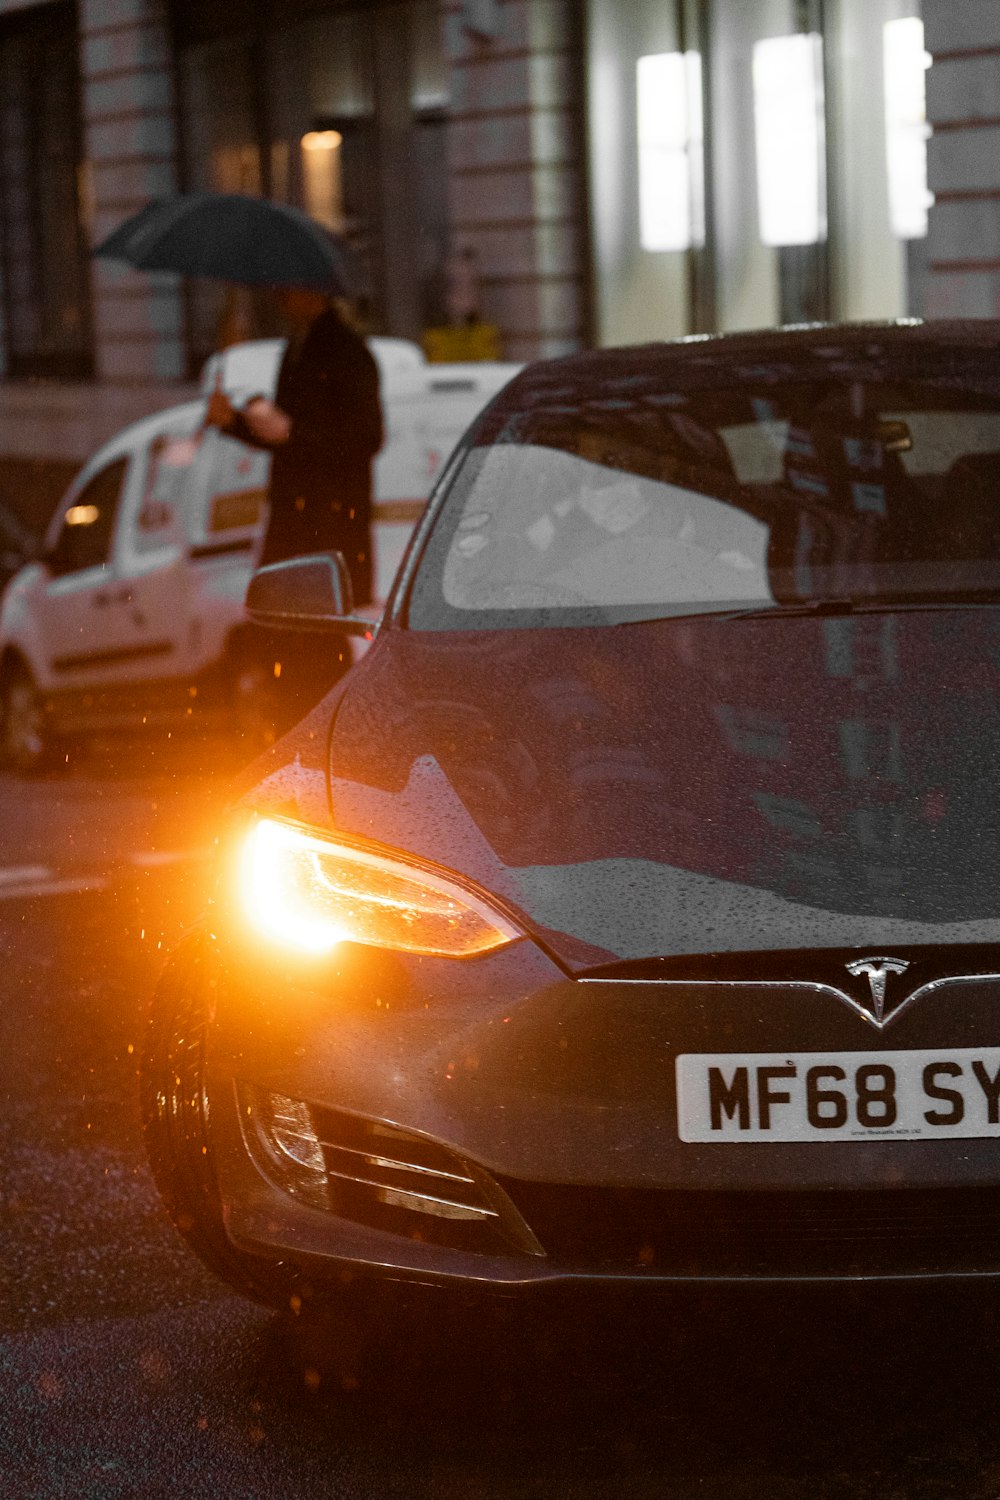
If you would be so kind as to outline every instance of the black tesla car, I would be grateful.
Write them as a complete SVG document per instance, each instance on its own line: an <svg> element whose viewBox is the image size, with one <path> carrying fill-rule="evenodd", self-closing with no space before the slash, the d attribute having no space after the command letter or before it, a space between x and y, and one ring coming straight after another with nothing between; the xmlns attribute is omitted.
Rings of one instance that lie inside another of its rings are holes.
<svg viewBox="0 0 1000 1500"><path fill-rule="evenodd" d="M550 1283L951 1276L1000 1273L1000 329L994 324L797 328L589 353L527 367L486 410L453 456L415 534L372 648L316 710L247 774L223 840L216 904L171 960L153 1003L142 1068L146 1136L160 1188L177 1224L212 1267L244 1291L275 1304L349 1277L509 1291ZM336 651L338 630L357 629L336 557L279 564L256 575L250 605L261 622L316 629L316 651Z"/></svg>

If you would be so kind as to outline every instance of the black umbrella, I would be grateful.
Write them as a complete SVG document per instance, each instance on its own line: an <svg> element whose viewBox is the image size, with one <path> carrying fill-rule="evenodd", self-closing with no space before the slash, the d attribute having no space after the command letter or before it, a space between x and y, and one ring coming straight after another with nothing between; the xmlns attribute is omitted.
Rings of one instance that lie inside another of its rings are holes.
<svg viewBox="0 0 1000 1500"><path fill-rule="evenodd" d="M355 295L359 282L346 246L327 229L294 207L240 194L189 193L153 201L114 230L93 252L95 256L123 260L139 270L176 272L249 285L300 286L344 296Z"/></svg>

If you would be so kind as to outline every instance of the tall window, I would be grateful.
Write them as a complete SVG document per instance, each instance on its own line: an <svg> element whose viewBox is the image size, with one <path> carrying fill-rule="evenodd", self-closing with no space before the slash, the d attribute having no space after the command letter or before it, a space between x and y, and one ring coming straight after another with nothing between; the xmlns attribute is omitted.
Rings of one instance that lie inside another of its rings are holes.
<svg viewBox="0 0 1000 1500"><path fill-rule="evenodd" d="M8 376L87 377L93 370L88 263L83 221L84 187L75 5L59 3L37 7L0 24L0 283L2 294L4 366Z"/></svg>
<svg viewBox="0 0 1000 1500"><path fill-rule="evenodd" d="M365 319L371 329L417 338L422 326L435 321L447 242L447 218L444 122L447 101L439 0L408 0L388 6L343 6L320 0L212 0L197 7L173 0L179 69L184 182L187 188L252 193L300 206L349 242L361 272ZM266 295L204 283L189 290L189 358L194 369L220 344L274 332L272 308Z"/></svg>

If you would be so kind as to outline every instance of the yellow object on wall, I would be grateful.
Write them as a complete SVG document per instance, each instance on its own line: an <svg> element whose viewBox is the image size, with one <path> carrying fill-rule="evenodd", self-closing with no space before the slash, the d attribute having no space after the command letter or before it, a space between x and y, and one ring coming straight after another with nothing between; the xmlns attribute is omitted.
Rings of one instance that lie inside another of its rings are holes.
<svg viewBox="0 0 1000 1500"><path fill-rule="evenodd" d="M422 342L427 359L432 362L445 363L476 361L496 361L500 359L500 331L497 325L482 322L425 329Z"/></svg>

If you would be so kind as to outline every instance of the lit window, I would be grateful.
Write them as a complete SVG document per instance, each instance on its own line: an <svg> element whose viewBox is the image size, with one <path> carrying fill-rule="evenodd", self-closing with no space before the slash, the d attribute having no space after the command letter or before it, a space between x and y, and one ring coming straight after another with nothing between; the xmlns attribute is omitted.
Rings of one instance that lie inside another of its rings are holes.
<svg viewBox="0 0 1000 1500"><path fill-rule="evenodd" d="M753 77L760 239L768 247L814 244L826 237L825 142L822 38L816 33L762 39L753 46Z"/></svg>
<svg viewBox="0 0 1000 1500"><path fill-rule="evenodd" d="M344 220L341 149L344 139L339 131L331 129L309 131L301 139L304 196L306 210L315 219L334 232L341 232Z"/></svg>
<svg viewBox="0 0 1000 1500"><path fill-rule="evenodd" d="M644 56L637 62L637 96L639 171L640 244L647 251L677 251L704 244L703 132L700 54L692 52Z"/></svg>
<svg viewBox="0 0 1000 1500"><path fill-rule="evenodd" d="M928 210L934 199L927 186L927 140L931 131L926 119L926 71L932 60L924 47L924 27L919 17L907 17L887 22L884 27L884 78L887 162L890 224L894 235L904 239L924 237L928 229Z"/></svg>
<svg viewBox="0 0 1000 1500"><path fill-rule="evenodd" d="M99 519L100 513L99 508L92 504L76 504L68 509L65 516L65 525L70 526L85 526L92 525Z"/></svg>

